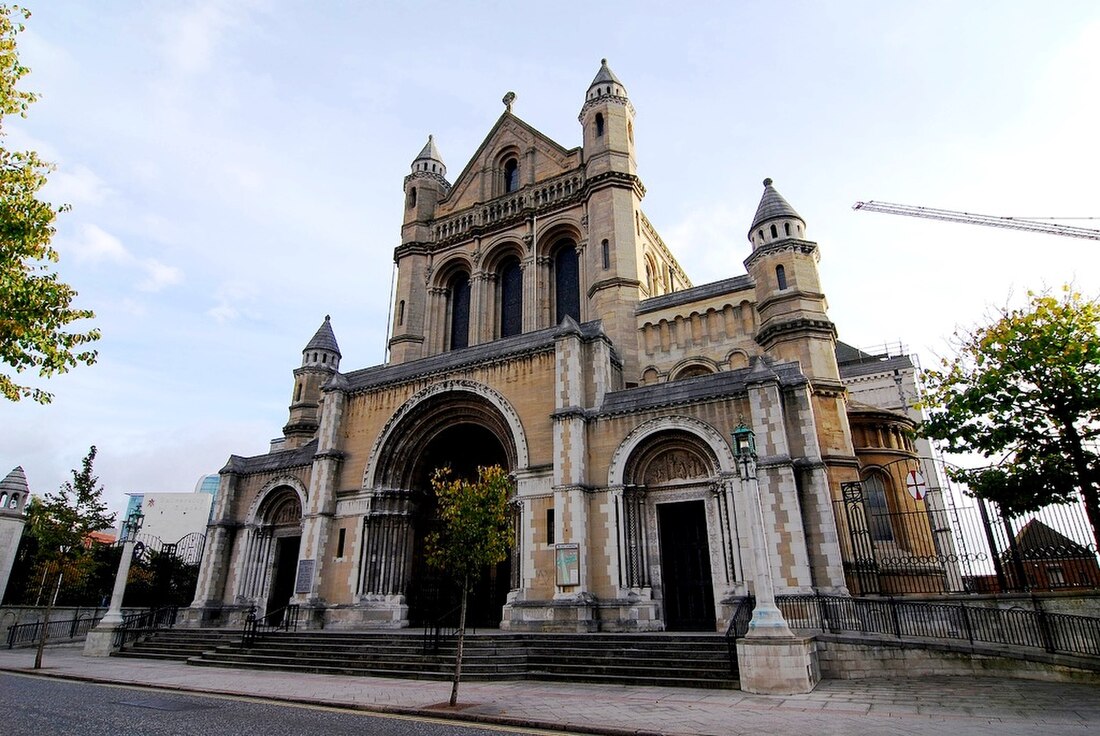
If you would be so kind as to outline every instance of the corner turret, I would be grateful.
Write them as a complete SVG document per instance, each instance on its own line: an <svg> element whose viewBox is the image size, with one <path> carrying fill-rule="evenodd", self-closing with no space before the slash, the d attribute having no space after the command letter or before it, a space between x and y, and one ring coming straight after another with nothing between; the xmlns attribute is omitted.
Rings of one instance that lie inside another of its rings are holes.
<svg viewBox="0 0 1100 736"><path fill-rule="evenodd" d="M341 354L330 321L330 316L326 315L324 321L302 351L302 365L294 371L295 382L289 420L283 429L284 441L279 445L283 449L295 449L307 443L315 437L320 421L321 388L338 371Z"/></svg>
<svg viewBox="0 0 1100 736"><path fill-rule="evenodd" d="M763 183L765 190L757 209L753 222L749 230L748 236L754 250L774 241L793 237L801 239L805 237L806 222L774 187L772 178L766 178Z"/></svg>
<svg viewBox="0 0 1100 736"><path fill-rule="evenodd" d="M606 59L602 59L600 68L587 91L584 104L578 118L583 128L583 147L587 178L611 171L632 174L636 173L633 124L635 110L628 97L625 87L608 66Z"/></svg>
<svg viewBox="0 0 1100 736"><path fill-rule="evenodd" d="M28 484L22 467L15 467L0 483L0 600L3 599L14 563L25 524L25 509L30 497Z"/></svg>
<svg viewBox="0 0 1100 736"><path fill-rule="evenodd" d="M402 232L402 243L425 242L431 238L427 222L434 218L436 205L450 190L451 185L446 178L446 167L435 143L433 135L429 135L428 141L411 164L411 172L404 180L405 200L406 204Z"/></svg>

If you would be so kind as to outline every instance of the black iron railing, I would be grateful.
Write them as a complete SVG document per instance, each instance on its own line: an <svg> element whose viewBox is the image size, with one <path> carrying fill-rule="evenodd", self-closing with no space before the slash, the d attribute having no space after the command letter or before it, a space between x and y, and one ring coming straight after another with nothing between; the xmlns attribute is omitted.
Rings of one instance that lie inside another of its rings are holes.
<svg viewBox="0 0 1100 736"><path fill-rule="evenodd" d="M444 641L450 640L457 636L459 627L457 620L461 612L461 604L436 617L436 618L425 625L423 637L423 650L427 653L438 653ZM475 630L471 628L471 632Z"/></svg>
<svg viewBox="0 0 1100 736"><path fill-rule="evenodd" d="M178 613L178 607L171 606L150 609L123 615L123 621L115 631L114 645L115 649L120 649L159 630L174 628Z"/></svg>
<svg viewBox="0 0 1100 736"><path fill-rule="evenodd" d="M256 607L252 606L246 618L242 636L242 647L251 647L266 634L276 631L297 631L301 607L297 604L291 604L259 617L256 614Z"/></svg>
<svg viewBox="0 0 1100 736"><path fill-rule="evenodd" d="M736 677L738 673L738 667L736 649L736 640L744 636L748 632L748 627L755 604L755 599L752 595L738 601L730 618L725 635L728 651L730 674Z"/></svg>
<svg viewBox="0 0 1100 736"><path fill-rule="evenodd" d="M969 605L963 603L914 601L895 598L866 598L837 596L777 595L777 604L792 628L815 630L832 633L862 633L888 636L900 639L941 639L1041 649L1051 653L1092 656L1100 656L1100 618L1046 612L1038 599L1032 599L1033 609L1006 609Z"/></svg>
<svg viewBox="0 0 1100 736"><path fill-rule="evenodd" d="M48 641L72 641L84 637L99 621L104 614L97 609L95 613L63 620L56 620L48 622ZM32 622L10 626L7 636L7 648L12 648L36 643L41 638L44 622Z"/></svg>

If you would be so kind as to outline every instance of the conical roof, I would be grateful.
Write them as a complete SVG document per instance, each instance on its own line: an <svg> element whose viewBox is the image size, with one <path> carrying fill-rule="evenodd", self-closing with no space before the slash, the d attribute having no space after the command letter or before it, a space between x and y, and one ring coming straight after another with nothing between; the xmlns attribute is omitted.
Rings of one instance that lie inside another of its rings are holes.
<svg viewBox="0 0 1100 736"><path fill-rule="evenodd" d="M590 85L590 88L601 84L612 83L622 88L625 94L625 87L607 65L607 58L601 59L601 66L595 77Z"/></svg>
<svg viewBox="0 0 1100 736"><path fill-rule="evenodd" d="M805 223L803 219L774 187L772 179L766 178L763 182L765 189L749 231L750 234L761 224L774 219L785 219L792 218L800 220Z"/></svg>
<svg viewBox="0 0 1100 736"><path fill-rule="evenodd" d="M326 315L323 323L318 329L303 351L322 350L333 352L342 357L333 331L331 327L330 316Z"/></svg>
<svg viewBox="0 0 1100 736"><path fill-rule="evenodd" d="M418 155L415 160L430 160L442 163L442 158L434 141L434 137L430 134L427 142Z"/></svg>
<svg viewBox="0 0 1100 736"><path fill-rule="evenodd" d="M0 483L0 493L7 494L8 498L13 494L18 494L25 496L29 493L29 489L25 475L21 466L16 466Z"/></svg>

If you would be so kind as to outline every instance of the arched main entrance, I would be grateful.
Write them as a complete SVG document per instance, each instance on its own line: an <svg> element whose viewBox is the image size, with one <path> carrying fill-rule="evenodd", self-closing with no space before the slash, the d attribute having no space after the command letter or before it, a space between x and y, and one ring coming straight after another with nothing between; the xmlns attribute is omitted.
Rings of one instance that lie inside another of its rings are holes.
<svg viewBox="0 0 1100 736"><path fill-rule="evenodd" d="M243 578L238 587L238 598L256 605L268 616L281 612L289 603L294 593L302 531L302 503L298 492L292 487L281 485L273 488L260 501L252 516L254 520L247 528L242 552L244 557Z"/></svg>
<svg viewBox="0 0 1100 736"><path fill-rule="evenodd" d="M498 393L472 383L468 386L456 383L429 389L402 406L376 447L375 461L365 474L378 502L366 518L362 589L365 594L402 595L407 606L407 622L411 627L434 623L457 607L460 593L458 582L426 563L426 540L438 523L436 500L430 481L437 468L450 468L454 478L475 479L478 466L498 465L512 472L527 452L516 415ZM511 560L484 571L468 598L467 623L473 627L497 627L511 586ZM394 575L375 574L383 566L399 571ZM387 534L394 542L382 550ZM402 498L400 504L383 500Z"/></svg>

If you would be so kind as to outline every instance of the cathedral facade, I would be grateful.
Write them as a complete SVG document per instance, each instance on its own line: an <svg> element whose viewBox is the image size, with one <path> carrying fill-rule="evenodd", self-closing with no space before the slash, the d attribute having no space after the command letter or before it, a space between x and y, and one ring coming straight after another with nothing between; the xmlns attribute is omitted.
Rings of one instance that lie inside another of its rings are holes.
<svg viewBox="0 0 1100 736"><path fill-rule="evenodd" d="M847 390L838 367L836 335L818 273L819 247L807 237L805 222L768 179L747 234L752 249L740 274L695 286L640 208L646 190L636 173L632 101L605 61L583 97L579 117L583 145L567 150L513 114L512 101L453 183L431 136L404 181L404 222L394 257L398 270L387 364L346 371L329 317L304 348L283 436L264 456L232 456L223 471L191 619L208 623L233 621L252 607L270 614L291 603L308 612L309 625L330 628L399 627L430 623L448 607L449 582L424 562L424 539L436 520L430 477L439 466L469 477L479 465L501 464L515 479L515 538L511 559L484 573L472 598L474 621L513 630L723 630L737 604L755 590L756 559L766 559L777 593L846 593L847 518L836 512L846 484L859 480L868 455L854 445ZM913 455L903 415L859 407L861 434L866 426L898 425L886 455ZM755 478L737 461L730 432L741 425L756 434ZM767 555L756 557L753 539L762 540ZM760 502L746 490L757 482Z"/></svg>

